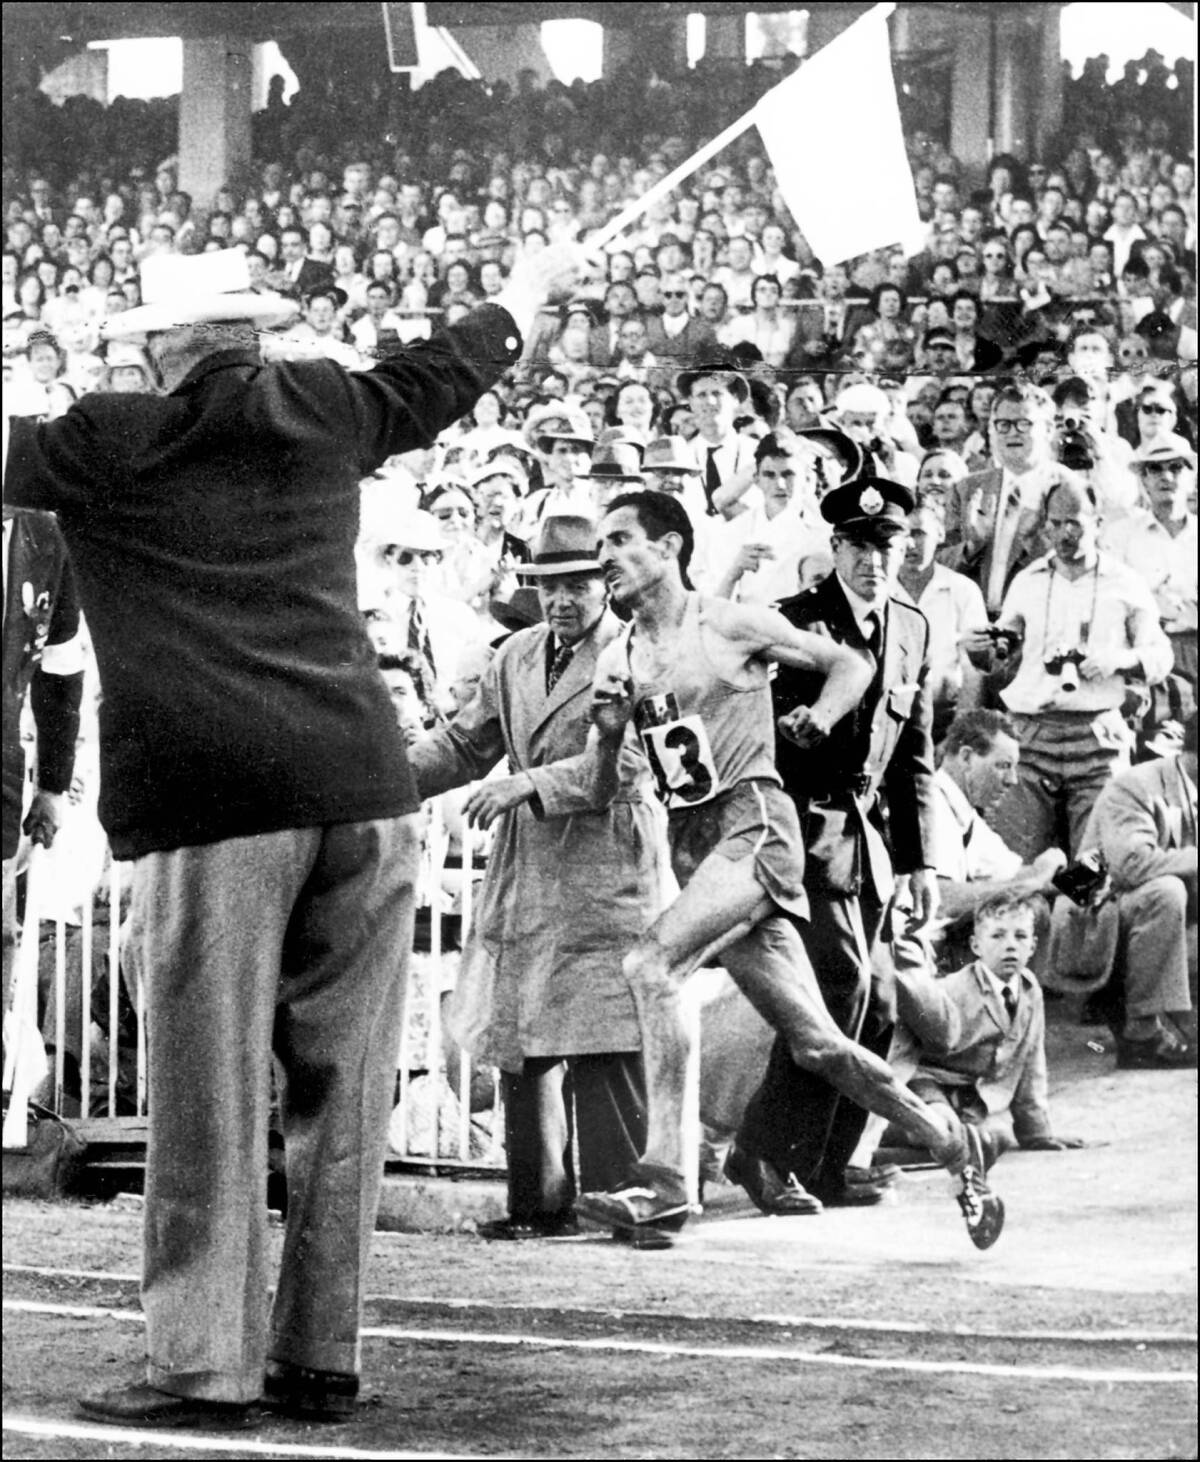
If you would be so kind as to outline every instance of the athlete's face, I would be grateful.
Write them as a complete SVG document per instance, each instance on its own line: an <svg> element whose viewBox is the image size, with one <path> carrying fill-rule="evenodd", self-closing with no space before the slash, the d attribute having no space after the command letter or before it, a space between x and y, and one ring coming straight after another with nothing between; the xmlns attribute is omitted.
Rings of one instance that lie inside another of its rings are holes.
<svg viewBox="0 0 1200 1462"><path fill-rule="evenodd" d="M598 555L610 596L618 603L633 604L650 587L661 580L667 572L673 555L672 546L678 544L678 535L669 534L658 540L649 538L634 509L624 507L606 515L601 522Z"/></svg>
<svg viewBox="0 0 1200 1462"><path fill-rule="evenodd" d="M537 586L538 597L546 623L560 642L569 646L575 644L591 630L603 612L607 596L604 578L598 573L577 573L540 579Z"/></svg>

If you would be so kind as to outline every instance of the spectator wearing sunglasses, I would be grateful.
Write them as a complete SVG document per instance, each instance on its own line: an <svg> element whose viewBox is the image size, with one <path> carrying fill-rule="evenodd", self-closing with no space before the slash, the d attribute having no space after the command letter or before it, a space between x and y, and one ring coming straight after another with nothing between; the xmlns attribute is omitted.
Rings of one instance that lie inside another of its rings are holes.
<svg viewBox="0 0 1200 1462"><path fill-rule="evenodd" d="M1149 380L1142 385L1135 395L1119 403L1115 409L1116 431L1134 449L1151 444L1178 433L1192 445L1192 428L1186 412L1181 412L1175 389L1168 381Z"/></svg>
<svg viewBox="0 0 1200 1462"><path fill-rule="evenodd" d="M689 282L683 274L670 274L663 278L661 285L662 313L647 320L647 340L650 353L660 362L677 364L681 368L712 358L717 349L716 336L711 326L691 313Z"/></svg>

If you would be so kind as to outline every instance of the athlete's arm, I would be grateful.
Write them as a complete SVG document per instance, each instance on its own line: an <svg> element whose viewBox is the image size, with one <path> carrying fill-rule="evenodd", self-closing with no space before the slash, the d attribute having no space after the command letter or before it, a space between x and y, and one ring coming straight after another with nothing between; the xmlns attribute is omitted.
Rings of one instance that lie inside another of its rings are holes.
<svg viewBox="0 0 1200 1462"><path fill-rule="evenodd" d="M800 707L778 721L780 733L800 746L812 746L825 739L837 723L859 704L870 683L872 670L866 660L828 637L794 627L780 612L758 606L733 605L725 601L708 601L706 606L708 621L718 631L746 648L747 659L758 658L824 675L824 684L814 704Z"/></svg>

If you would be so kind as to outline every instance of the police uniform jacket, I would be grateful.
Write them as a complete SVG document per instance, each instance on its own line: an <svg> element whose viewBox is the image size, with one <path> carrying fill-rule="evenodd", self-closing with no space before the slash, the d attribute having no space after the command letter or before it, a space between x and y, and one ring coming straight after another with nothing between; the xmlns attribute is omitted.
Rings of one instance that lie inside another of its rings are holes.
<svg viewBox="0 0 1200 1462"><path fill-rule="evenodd" d="M882 903L892 896L892 867L904 874L933 864L935 824L927 620L913 604L894 597L888 599L882 667L876 666L849 602L836 576L780 604L779 609L794 626L826 636L861 653L877 671L860 705L838 724L820 746L805 751L778 736L775 757L785 788L796 801L805 836L808 889L843 894L871 893ZM776 718L803 704L812 705L821 691L821 676L781 665L772 688ZM883 843L885 798L891 860Z"/></svg>

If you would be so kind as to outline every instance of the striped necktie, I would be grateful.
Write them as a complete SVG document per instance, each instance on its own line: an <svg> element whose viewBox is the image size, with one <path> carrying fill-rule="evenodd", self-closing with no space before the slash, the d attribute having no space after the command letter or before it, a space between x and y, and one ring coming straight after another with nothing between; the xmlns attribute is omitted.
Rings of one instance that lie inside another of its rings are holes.
<svg viewBox="0 0 1200 1462"><path fill-rule="evenodd" d="M428 627L424 617L423 604L420 599L414 598L411 605L407 638L408 648L422 655L429 667L431 673L436 677L436 667Z"/></svg>
<svg viewBox="0 0 1200 1462"><path fill-rule="evenodd" d="M565 644L559 644L552 658L547 674L546 688L549 695L565 672L573 656L573 648Z"/></svg>

